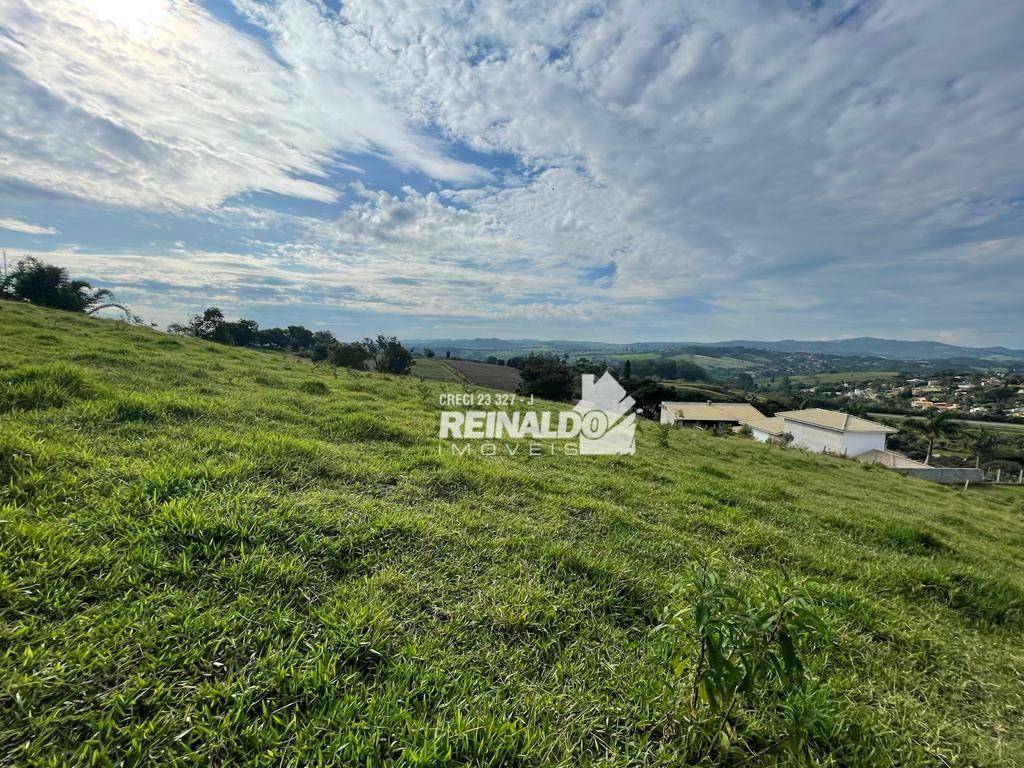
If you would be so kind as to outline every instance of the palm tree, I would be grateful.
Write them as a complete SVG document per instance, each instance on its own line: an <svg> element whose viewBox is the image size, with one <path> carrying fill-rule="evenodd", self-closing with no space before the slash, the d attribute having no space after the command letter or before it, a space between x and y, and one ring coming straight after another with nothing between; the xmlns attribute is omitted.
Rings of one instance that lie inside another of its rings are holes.
<svg viewBox="0 0 1024 768"><path fill-rule="evenodd" d="M25 257L19 261L15 268L0 284L0 293L10 298L27 301L40 305L69 311L84 312L101 309L101 305L110 304L114 301L111 293L104 289L94 289L87 281L71 279L67 270L61 267L44 263L35 257Z"/></svg>
<svg viewBox="0 0 1024 768"><path fill-rule="evenodd" d="M935 442L943 437L953 436L958 430L958 426L952 419L952 415L948 412L937 412L927 417L920 429L928 441L927 453L924 464L929 464Z"/></svg>
<svg viewBox="0 0 1024 768"><path fill-rule="evenodd" d="M974 450L976 458L976 468L980 468L981 461L991 455L993 449L998 442L998 437L994 431L981 427L977 433L973 434L970 442Z"/></svg>

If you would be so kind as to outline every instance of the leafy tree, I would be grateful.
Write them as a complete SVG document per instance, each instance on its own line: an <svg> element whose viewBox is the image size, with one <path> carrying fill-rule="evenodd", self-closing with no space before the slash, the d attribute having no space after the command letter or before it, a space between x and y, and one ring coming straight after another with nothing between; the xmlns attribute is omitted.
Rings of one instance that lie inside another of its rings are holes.
<svg viewBox="0 0 1024 768"><path fill-rule="evenodd" d="M986 400L993 401L1000 401L1011 400L1017 395L1017 390L1012 387L1004 386L999 386L987 389L983 392Z"/></svg>
<svg viewBox="0 0 1024 768"><path fill-rule="evenodd" d="M373 359L375 367L380 372L390 373L403 375L408 374L411 368L413 359L410 351L403 346L395 336L388 337L383 335L378 335L376 339L366 338L362 343Z"/></svg>
<svg viewBox="0 0 1024 768"><path fill-rule="evenodd" d="M748 391L754 388L754 381L752 375L746 372L741 372L736 377L737 386L744 391Z"/></svg>
<svg viewBox="0 0 1024 768"><path fill-rule="evenodd" d="M228 342L228 334L224 328L226 322L222 311L216 307L209 307L201 314L194 315L185 325L173 324L167 329L171 332L209 340Z"/></svg>
<svg viewBox="0 0 1024 768"><path fill-rule="evenodd" d="M574 387L574 374L565 360L550 354L534 353L523 358L519 367L522 379L519 389L520 394L533 395L553 400L567 400L572 396Z"/></svg>
<svg viewBox="0 0 1024 768"><path fill-rule="evenodd" d="M313 332L313 344L323 344L329 346L336 344L337 340L331 331L325 330Z"/></svg>
<svg viewBox="0 0 1024 768"><path fill-rule="evenodd" d="M252 320L247 320L243 318L235 322L225 323L223 333L228 337L228 342L236 346L251 346L255 344L259 337L259 330L257 322Z"/></svg>
<svg viewBox="0 0 1024 768"><path fill-rule="evenodd" d="M959 427L952 419L952 415L948 412L937 412L927 418L920 428L927 440L927 450L924 464L929 464L935 442L945 437L951 436L957 433Z"/></svg>
<svg viewBox="0 0 1024 768"><path fill-rule="evenodd" d="M674 379L678 378L678 361L665 357L657 359L654 363L654 372L659 378L666 379Z"/></svg>
<svg viewBox="0 0 1024 768"><path fill-rule="evenodd" d="M980 469L982 461L991 458L999 441L998 436L994 431L982 427L979 431L973 434L969 440L975 453L976 462L975 467Z"/></svg>
<svg viewBox="0 0 1024 768"><path fill-rule="evenodd" d="M599 362L586 357L580 357L575 360L570 367L571 370L577 379L584 374L592 374L599 377L605 373L608 369L607 363L603 361Z"/></svg>
<svg viewBox="0 0 1024 768"><path fill-rule="evenodd" d="M326 361L331 353L331 348L329 345L322 343L316 343L311 351L311 360L315 363Z"/></svg>
<svg viewBox="0 0 1024 768"><path fill-rule="evenodd" d="M433 358L435 357L435 353L432 349L428 348L424 348L424 357L429 358Z"/></svg>
<svg viewBox="0 0 1024 768"><path fill-rule="evenodd" d="M632 367L630 359L626 359L623 368L623 378L627 381L632 378Z"/></svg>
<svg viewBox="0 0 1024 768"><path fill-rule="evenodd" d="M704 368L695 362L689 359L677 360L677 378L689 381L710 381L711 377Z"/></svg>
<svg viewBox="0 0 1024 768"><path fill-rule="evenodd" d="M357 342L337 344L331 351L330 362L333 366L361 370L366 368L367 363L371 357L369 350L361 343Z"/></svg>
<svg viewBox="0 0 1024 768"><path fill-rule="evenodd" d="M35 257L26 257L18 261L14 269L0 284L0 293L6 297L27 301L42 306L77 312L88 312L114 300L110 291L103 289L93 289L89 282L82 280L72 280L67 270L58 266L45 263Z"/></svg>
<svg viewBox="0 0 1024 768"><path fill-rule="evenodd" d="M287 327L287 332L291 341L291 348L295 351L299 351L311 348L315 341L315 335L311 330L299 325L292 325Z"/></svg>
<svg viewBox="0 0 1024 768"><path fill-rule="evenodd" d="M260 346L278 349L288 349L291 345L291 339L286 329L277 327L266 329L261 329L258 334L257 342Z"/></svg>
<svg viewBox="0 0 1024 768"><path fill-rule="evenodd" d="M636 403L637 407L645 417L656 420L659 416L661 402L681 400L680 393L674 388L653 379L645 378L636 383L629 393Z"/></svg>

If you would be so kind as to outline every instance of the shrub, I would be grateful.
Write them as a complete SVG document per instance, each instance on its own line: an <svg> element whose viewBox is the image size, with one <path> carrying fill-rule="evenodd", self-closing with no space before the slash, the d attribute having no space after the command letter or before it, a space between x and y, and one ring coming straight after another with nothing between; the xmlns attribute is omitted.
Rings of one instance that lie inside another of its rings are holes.
<svg viewBox="0 0 1024 768"><path fill-rule="evenodd" d="M361 343L355 342L336 345L331 351L330 358L330 362L333 366L361 370L366 368L367 363L371 356L369 350Z"/></svg>
<svg viewBox="0 0 1024 768"><path fill-rule="evenodd" d="M726 752L739 736L732 719L738 707L758 708L766 720L772 717L773 704L803 691L807 682L801 654L814 636L820 632L821 622L797 585L784 581L743 585L731 584L705 559L674 592L678 606L667 610L660 629L669 630L682 638L684 645L675 662L674 673L683 684L676 689L676 715L684 711L684 734L689 748L704 758L716 750ZM805 725L797 718L798 708L788 709L792 721L778 726L782 735L769 751L787 752L791 757L809 756ZM668 724L667 732L674 731L674 723Z"/></svg>
<svg viewBox="0 0 1024 768"><path fill-rule="evenodd" d="M402 345L396 337L387 337L379 334L376 339L367 338L363 340L362 345L372 357L376 370L383 373L390 373L402 375L408 374L411 369L413 360L411 352Z"/></svg>
<svg viewBox="0 0 1024 768"><path fill-rule="evenodd" d="M307 394L322 396L329 395L330 391L328 387L322 382L314 380L309 380L299 385L299 390Z"/></svg>

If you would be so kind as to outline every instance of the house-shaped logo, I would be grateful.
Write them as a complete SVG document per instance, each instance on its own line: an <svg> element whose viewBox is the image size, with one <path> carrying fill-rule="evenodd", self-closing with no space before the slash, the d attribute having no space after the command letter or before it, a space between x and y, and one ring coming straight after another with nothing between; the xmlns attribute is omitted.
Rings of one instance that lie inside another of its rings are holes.
<svg viewBox="0 0 1024 768"><path fill-rule="evenodd" d="M610 373L606 372L596 382L593 374L582 375L582 398L574 409L582 418L579 449L581 455L631 455L635 453L635 402Z"/></svg>

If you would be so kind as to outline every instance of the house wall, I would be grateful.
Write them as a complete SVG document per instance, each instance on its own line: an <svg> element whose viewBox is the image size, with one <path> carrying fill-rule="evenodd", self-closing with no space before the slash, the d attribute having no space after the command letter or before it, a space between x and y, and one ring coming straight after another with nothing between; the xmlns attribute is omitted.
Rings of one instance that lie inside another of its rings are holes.
<svg viewBox="0 0 1024 768"><path fill-rule="evenodd" d="M886 445L886 433L882 432L849 432L844 434L844 438L846 447L846 455L850 457L854 457L870 450L884 450Z"/></svg>
<svg viewBox="0 0 1024 768"><path fill-rule="evenodd" d="M844 455L852 457L873 449L881 450L885 448L886 436L884 432L839 432L785 419L785 432L792 434L794 439L792 444L810 451L822 453L826 452L838 455Z"/></svg>
<svg viewBox="0 0 1024 768"><path fill-rule="evenodd" d="M751 427L751 432L752 436L756 441L764 443L770 442L774 436L768 433L758 429Z"/></svg>
<svg viewBox="0 0 1024 768"><path fill-rule="evenodd" d="M673 425L675 421L675 417L672 411L664 405L662 404L660 414L660 423L664 425Z"/></svg>

